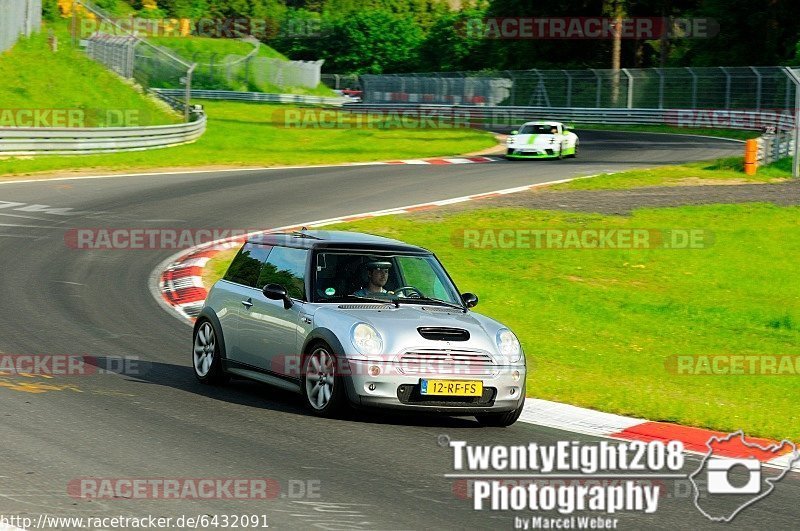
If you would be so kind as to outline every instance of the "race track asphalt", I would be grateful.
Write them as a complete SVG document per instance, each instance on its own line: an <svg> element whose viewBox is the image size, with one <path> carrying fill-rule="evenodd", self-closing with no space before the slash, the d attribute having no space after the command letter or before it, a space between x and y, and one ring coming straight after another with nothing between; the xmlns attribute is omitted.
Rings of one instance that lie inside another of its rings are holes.
<svg viewBox="0 0 800 531"><path fill-rule="evenodd" d="M478 428L474 419L413 417L371 411L346 420L322 420L306 415L295 396L260 384L236 380L222 388L197 384L190 367L191 328L165 312L147 288L152 270L175 250L78 250L65 245L65 233L72 228L265 228L437 200L577 176L650 165L738 155L744 146L723 140L665 135L583 132L580 157L574 160L448 165L359 166L49 181L0 185L0 353L22 355L82 354L105 360L137 356L142 362L129 375L103 374L48 377L0 374L2 465L0 469L0 515L98 516L265 515L270 527L288 529L417 529L512 528L514 516L531 515L526 511L475 511L463 494L463 482L443 477L452 471L452 451L436 443L441 434L473 444L549 444L564 440L593 441L597 439L519 422L508 429ZM281 486L281 494L270 500L75 499L68 488L82 478L271 478ZM686 529L723 528L708 521L692 504L686 480L664 480L665 495L656 514L623 513L619 528ZM796 529L800 478L794 473L775 492L737 517L730 529ZM698 458L687 458L686 473L697 467Z"/></svg>

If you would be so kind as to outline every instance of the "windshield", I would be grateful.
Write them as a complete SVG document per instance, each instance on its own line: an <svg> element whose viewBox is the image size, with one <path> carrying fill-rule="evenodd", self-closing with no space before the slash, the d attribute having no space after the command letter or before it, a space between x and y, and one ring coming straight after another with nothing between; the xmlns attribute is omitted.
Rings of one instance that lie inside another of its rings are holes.
<svg viewBox="0 0 800 531"><path fill-rule="evenodd" d="M313 290L314 302L341 302L345 300L352 300L358 297L396 302L407 302L412 303L420 299L430 302L437 300L451 304L462 305L459 294L442 267L433 255L383 255L359 253L333 252L318 254L316 258L315 276Z"/></svg>
<svg viewBox="0 0 800 531"><path fill-rule="evenodd" d="M557 128L556 126L537 124L532 125L525 125L520 129L518 134L553 134L557 133Z"/></svg>

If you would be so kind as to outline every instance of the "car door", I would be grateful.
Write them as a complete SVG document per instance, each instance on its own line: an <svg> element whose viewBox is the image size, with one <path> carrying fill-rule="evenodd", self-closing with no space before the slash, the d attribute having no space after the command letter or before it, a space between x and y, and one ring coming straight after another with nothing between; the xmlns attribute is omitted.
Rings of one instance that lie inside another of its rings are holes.
<svg viewBox="0 0 800 531"><path fill-rule="evenodd" d="M218 291L224 293L222 308L217 312L221 327L228 360L239 361L240 349L238 344L241 313L252 300L253 294L263 263L266 259L272 247L271 246L252 243L246 243L235 256L221 282L217 286Z"/></svg>
<svg viewBox="0 0 800 531"><path fill-rule="evenodd" d="M305 317L305 281L309 251L304 249L274 246L262 267L248 307L242 308L239 323L239 357L242 362L262 370L280 374L297 373L297 368L293 366L299 358L298 334L303 330L302 321ZM286 310L283 301L267 299L261 291L266 284L279 284L285 287L292 301L292 306Z"/></svg>

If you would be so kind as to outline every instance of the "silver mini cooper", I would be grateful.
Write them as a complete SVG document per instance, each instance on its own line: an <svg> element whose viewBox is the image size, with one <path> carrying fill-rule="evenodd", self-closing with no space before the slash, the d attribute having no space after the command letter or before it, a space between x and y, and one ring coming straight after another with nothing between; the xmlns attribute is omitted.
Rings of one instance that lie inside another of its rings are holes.
<svg viewBox="0 0 800 531"><path fill-rule="evenodd" d="M300 393L309 411L320 416L334 416L347 405L384 407L457 416L474 415L482 425L507 426L514 423L522 412L525 396L526 367L524 354L516 336L499 322L469 310L479 301L472 293L460 293L439 261L430 251L395 240L351 232L303 231L260 235L247 241L233 260L224 278L212 287L194 326L192 362L196 376L202 383L223 383L230 375L257 380Z"/></svg>

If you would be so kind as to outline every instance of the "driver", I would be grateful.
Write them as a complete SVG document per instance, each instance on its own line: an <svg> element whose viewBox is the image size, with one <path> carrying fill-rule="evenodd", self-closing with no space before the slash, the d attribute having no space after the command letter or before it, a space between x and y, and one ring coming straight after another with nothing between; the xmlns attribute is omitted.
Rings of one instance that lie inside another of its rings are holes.
<svg viewBox="0 0 800 531"><path fill-rule="evenodd" d="M367 279L367 285L354 293L353 295L365 297L385 295L393 295L394 293L383 288L388 280L388 273L392 264L388 261L372 261L366 263Z"/></svg>

